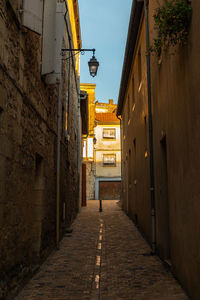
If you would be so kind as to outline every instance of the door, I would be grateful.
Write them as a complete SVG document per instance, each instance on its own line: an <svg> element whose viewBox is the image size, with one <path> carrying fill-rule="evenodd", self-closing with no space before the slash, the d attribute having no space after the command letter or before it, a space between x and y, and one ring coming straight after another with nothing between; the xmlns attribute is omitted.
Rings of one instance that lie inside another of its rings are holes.
<svg viewBox="0 0 200 300"><path fill-rule="evenodd" d="M170 258L170 240L169 219L169 209L168 188L168 182L167 161L167 148L166 137L164 137L161 141L161 164L160 175L161 173L160 180L160 210L161 216L160 221L160 225L161 233L160 231L161 247L161 255L165 260L169 260Z"/></svg>
<svg viewBox="0 0 200 300"><path fill-rule="evenodd" d="M99 184L99 199L104 200L120 200L120 199L121 181L100 181Z"/></svg>
<svg viewBox="0 0 200 300"><path fill-rule="evenodd" d="M42 224L44 216L44 190L45 186L44 173L44 162L43 157L36 153L35 160L35 176L34 180L33 201L33 238L32 249L35 256L39 258L40 256L42 237Z"/></svg>

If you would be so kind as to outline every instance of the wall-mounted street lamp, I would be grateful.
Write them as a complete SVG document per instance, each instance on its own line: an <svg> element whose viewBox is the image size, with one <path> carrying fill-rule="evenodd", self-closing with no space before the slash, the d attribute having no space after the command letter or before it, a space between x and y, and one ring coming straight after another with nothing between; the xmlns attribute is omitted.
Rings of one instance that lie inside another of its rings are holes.
<svg viewBox="0 0 200 300"><path fill-rule="evenodd" d="M67 60L76 55L79 53L82 53L80 54L84 55L86 51L91 51L93 52L93 56L92 57L88 63L90 75L93 77L95 77L97 74L98 69L99 65L99 63L95 57L95 51L97 50L93 49L62 49L62 52L71 52L75 51L77 53L72 54L69 58L68 56L66 59L63 60Z"/></svg>

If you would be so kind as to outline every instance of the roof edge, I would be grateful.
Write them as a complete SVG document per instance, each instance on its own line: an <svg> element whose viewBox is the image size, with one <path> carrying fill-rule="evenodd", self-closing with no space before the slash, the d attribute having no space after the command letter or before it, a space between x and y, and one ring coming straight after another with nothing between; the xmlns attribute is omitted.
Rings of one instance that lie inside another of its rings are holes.
<svg viewBox="0 0 200 300"><path fill-rule="evenodd" d="M130 17L129 26L126 44L124 59L119 92L117 108L117 116L121 115L123 107L123 103L125 94L132 65L132 60L135 50L138 35L138 31L140 24L140 20L141 20L144 3L144 1L142 0L133 0Z"/></svg>

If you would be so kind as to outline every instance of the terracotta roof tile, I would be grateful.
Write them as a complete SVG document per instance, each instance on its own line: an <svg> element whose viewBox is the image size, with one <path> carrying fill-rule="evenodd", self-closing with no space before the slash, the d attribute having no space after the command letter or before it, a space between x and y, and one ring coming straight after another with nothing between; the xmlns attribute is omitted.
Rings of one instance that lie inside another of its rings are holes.
<svg viewBox="0 0 200 300"><path fill-rule="evenodd" d="M96 113L95 116L96 121L105 122L120 122L118 118L117 118L115 113Z"/></svg>

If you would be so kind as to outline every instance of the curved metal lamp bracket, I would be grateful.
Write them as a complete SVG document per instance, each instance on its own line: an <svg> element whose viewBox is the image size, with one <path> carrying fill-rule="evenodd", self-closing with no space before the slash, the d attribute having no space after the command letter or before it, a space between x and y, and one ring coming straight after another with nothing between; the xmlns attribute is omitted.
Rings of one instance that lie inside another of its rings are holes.
<svg viewBox="0 0 200 300"><path fill-rule="evenodd" d="M82 54L80 55L84 55L86 51L87 52L93 52L93 56L95 56L95 53L96 49L92 48L94 49L65 49L65 48L61 50L61 55L63 56L65 52L71 52L71 53L76 51L76 53L75 53L70 56L66 58L63 58L63 60L67 60L76 55L80 53Z"/></svg>

